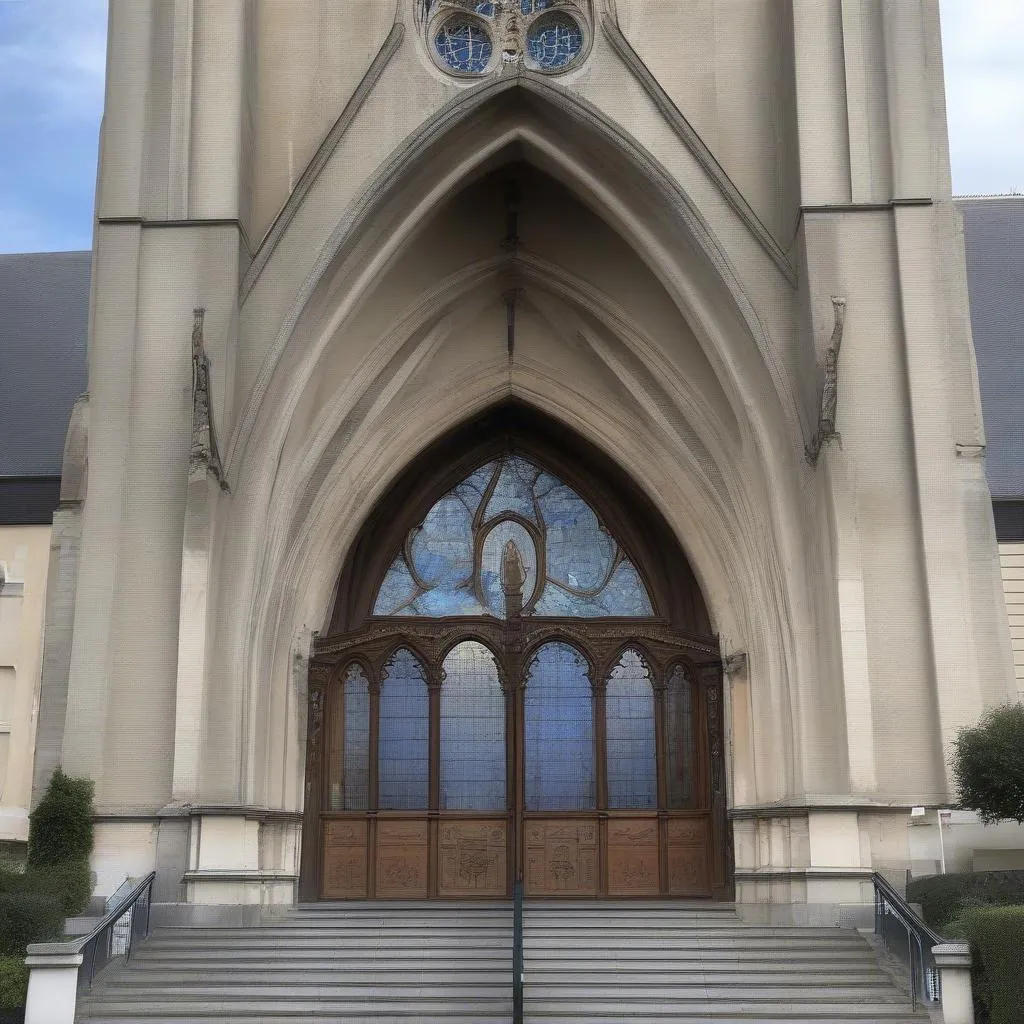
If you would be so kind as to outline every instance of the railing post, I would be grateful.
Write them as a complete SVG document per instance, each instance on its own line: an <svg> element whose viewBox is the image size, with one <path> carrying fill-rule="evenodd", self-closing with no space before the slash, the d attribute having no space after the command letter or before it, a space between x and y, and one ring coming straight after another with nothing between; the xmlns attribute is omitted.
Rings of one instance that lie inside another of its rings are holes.
<svg viewBox="0 0 1024 1024"><path fill-rule="evenodd" d="M74 1024L77 996L79 969L83 960L82 952L69 953L66 943L41 943L30 946L25 962L30 970L25 1019L25 1024Z"/></svg>
<svg viewBox="0 0 1024 1024"><path fill-rule="evenodd" d="M975 1024L971 975L971 957L969 944L963 943L944 943L932 947L932 954L941 977L941 1003L944 1024Z"/></svg>
<svg viewBox="0 0 1024 1024"><path fill-rule="evenodd" d="M523 924L523 879L517 879L514 884L513 955L513 1024L523 1024L524 1018L524 969Z"/></svg>

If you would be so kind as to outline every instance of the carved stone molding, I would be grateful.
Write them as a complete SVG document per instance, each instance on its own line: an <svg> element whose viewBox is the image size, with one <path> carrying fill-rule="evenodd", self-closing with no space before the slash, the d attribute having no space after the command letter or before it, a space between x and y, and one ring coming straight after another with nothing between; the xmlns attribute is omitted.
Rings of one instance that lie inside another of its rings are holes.
<svg viewBox="0 0 1024 1024"><path fill-rule="evenodd" d="M811 465L816 465L824 442L837 436L836 429L836 421L838 398L838 361L843 339L846 314L846 299L833 295L832 300L834 319L834 325L829 347L826 351L824 369L824 381L821 394L817 429L810 443L805 449L806 458Z"/></svg>
<svg viewBox="0 0 1024 1024"><path fill-rule="evenodd" d="M204 335L205 309L196 307L193 311L192 343L193 399L192 437L189 468L190 475L204 472L210 474L226 492L229 488L225 478L217 445L211 405L210 362L205 350Z"/></svg>

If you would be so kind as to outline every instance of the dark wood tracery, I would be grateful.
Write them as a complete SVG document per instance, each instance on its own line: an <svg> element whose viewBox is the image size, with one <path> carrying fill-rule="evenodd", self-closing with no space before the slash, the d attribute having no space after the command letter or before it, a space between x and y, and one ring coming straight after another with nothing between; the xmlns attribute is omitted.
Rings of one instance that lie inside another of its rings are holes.
<svg viewBox="0 0 1024 1024"><path fill-rule="evenodd" d="M524 409L506 406L461 429L436 445L396 484L365 527L342 572L328 634L316 639L310 669L301 898L360 898L501 897L509 894L515 877L524 877L528 896L729 896L721 658L694 575L665 523L625 475L576 436ZM544 618L521 614L523 573L507 550L503 572L508 617L386 618L371 615L373 599L393 556L412 527L446 491L490 457L512 448L552 470L589 502L632 560L649 591L656 613L651 618ZM532 657L549 642L567 643L585 658L593 694L597 806L594 811L530 812L524 808L524 688ZM506 809L488 813L440 810L440 696L446 655L466 640L481 643L494 655L506 708ZM429 697L429 807L418 811L377 810L379 701L384 666L399 649L408 649L424 667ZM605 692L610 673L625 650L637 651L647 664L654 692L658 806L654 811L608 810ZM344 674L355 661L363 668L370 694L369 810L331 811L330 785L340 769ZM682 810L667 807L665 691L674 667L683 665L693 688L696 741L692 805ZM548 868L553 857L562 865L556 885Z"/></svg>

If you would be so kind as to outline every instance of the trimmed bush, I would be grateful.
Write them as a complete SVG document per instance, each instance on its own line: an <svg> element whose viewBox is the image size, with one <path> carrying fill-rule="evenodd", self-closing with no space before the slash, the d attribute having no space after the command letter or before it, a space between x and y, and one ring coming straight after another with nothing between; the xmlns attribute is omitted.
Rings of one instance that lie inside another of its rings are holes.
<svg viewBox="0 0 1024 1024"><path fill-rule="evenodd" d="M992 1024L1020 1024L1024 1017L1024 971L1021 966L1022 950L1024 946L1024 906L1002 906L974 910L965 915L965 925L975 964L973 975L976 1005L980 1004Z"/></svg>
<svg viewBox="0 0 1024 1024"><path fill-rule="evenodd" d="M27 944L59 940L63 933L64 916L58 899L54 896L32 892L7 892L0 895L0 957L24 957Z"/></svg>
<svg viewBox="0 0 1024 1024"><path fill-rule="evenodd" d="M975 811L986 824L1009 818L1024 824L1024 758L1020 755L1024 747L1024 703L1014 703L993 709L987 713L976 727L962 729L955 740L952 757L952 770L959 794L961 807Z"/></svg>
<svg viewBox="0 0 1024 1024"><path fill-rule="evenodd" d="M24 1007L26 998L29 972L23 961L23 957L0 957L0 1010L14 1010Z"/></svg>
<svg viewBox="0 0 1024 1024"><path fill-rule="evenodd" d="M991 871L983 872L941 875L914 879L907 886L907 902L921 904L925 921L932 927L941 930L968 910L985 906L1024 905L1024 871Z"/></svg>
<svg viewBox="0 0 1024 1024"><path fill-rule="evenodd" d="M93 784L91 780L68 777L59 766L54 772L46 792L30 818L28 868L48 867L79 861L88 862L93 846Z"/></svg>

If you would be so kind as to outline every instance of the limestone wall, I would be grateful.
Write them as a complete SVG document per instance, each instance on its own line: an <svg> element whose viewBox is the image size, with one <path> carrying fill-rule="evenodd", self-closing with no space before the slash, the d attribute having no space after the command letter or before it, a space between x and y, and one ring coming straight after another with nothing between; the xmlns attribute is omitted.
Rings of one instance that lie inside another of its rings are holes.
<svg viewBox="0 0 1024 1024"><path fill-rule="evenodd" d="M498 400L524 401L579 431L628 469L674 529L698 574L726 654L747 654L728 684L730 802L762 837L786 814L815 834L808 857L780 853L816 893L809 871L870 872L872 815L949 799L944 752L956 730L1015 690L982 459L984 439L969 330L960 237L950 195L936 2L890 5L877 0L689 0L679 4L587 3L588 57L564 75L546 76L513 63L478 81L445 74L431 57L419 1L114 2L90 334L89 494L84 509L63 754L67 767L94 776L109 849L122 822L162 822L156 839L136 828L132 849L187 885L191 899L252 884L288 892L304 786L305 660L313 632L324 627L344 554L390 481L435 437ZM210 364L209 404L222 467L194 462L191 336L194 308L204 308L203 345ZM835 432L813 457L836 296L845 299ZM523 290L516 351L507 353L504 295ZM508 175L520 180L518 245L506 246ZM782 862L751 853L742 869L756 873Z"/></svg>

